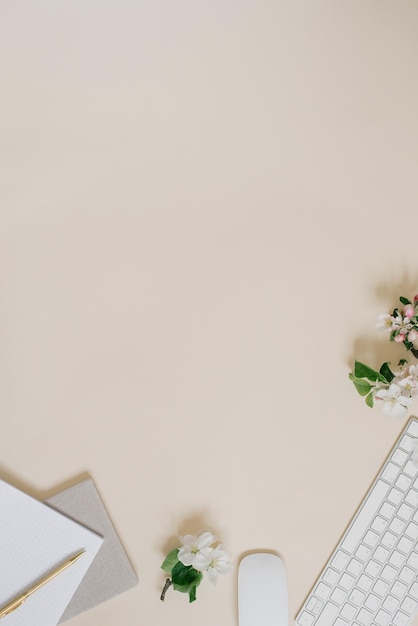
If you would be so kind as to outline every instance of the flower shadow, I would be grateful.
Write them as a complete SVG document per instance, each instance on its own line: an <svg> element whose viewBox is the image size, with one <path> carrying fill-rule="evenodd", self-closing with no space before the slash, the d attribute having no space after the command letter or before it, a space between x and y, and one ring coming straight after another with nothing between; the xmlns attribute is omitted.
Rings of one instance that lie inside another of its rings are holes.
<svg viewBox="0 0 418 626"><path fill-rule="evenodd" d="M390 284L386 282L376 285L374 291L375 300L383 304L382 312L391 312L396 306L400 305L398 297L403 296L411 299L418 291L418 274L413 275L405 270L403 274L398 277L396 281L391 281Z"/></svg>
<svg viewBox="0 0 418 626"><path fill-rule="evenodd" d="M369 335L360 336L355 339L349 361L350 369L356 360L366 363L378 371L384 362L389 362L395 368L398 364L400 359L404 358L409 360L410 356L405 350L403 345L389 340L389 334L383 333L376 333L376 336L371 340ZM375 301L381 304L381 313L391 313L397 307L403 306L399 299L401 296L412 299L418 291L418 274L413 275L409 271L405 271L395 281L387 282L383 282L375 286L372 292Z"/></svg>
<svg viewBox="0 0 418 626"><path fill-rule="evenodd" d="M180 545L179 537L189 534L199 534L205 530L210 529L213 534L218 537L217 529L210 524L208 524L208 514L202 511L193 513L176 524L177 532L170 535L162 545L161 548L161 554L165 555L172 550Z"/></svg>
<svg viewBox="0 0 418 626"><path fill-rule="evenodd" d="M370 337L365 335L356 338L353 344L352 352L349 358L349 367L352 368L356 360L369 365L378 371L384 362L388 362L395 368L398 364L400 359L405 358L408 360L408 354L402 345L394 342L390 342L388 336L370 339Z"/></svg>

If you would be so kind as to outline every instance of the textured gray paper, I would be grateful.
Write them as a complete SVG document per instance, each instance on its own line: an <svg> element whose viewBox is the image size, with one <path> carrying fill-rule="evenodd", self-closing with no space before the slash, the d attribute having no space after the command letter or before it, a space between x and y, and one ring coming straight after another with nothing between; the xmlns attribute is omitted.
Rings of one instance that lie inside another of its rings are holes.
<svg viewBox="0 0 418 626"><path fill-rule="evenodd" d="M133 587L137 584L138 579L92 479L87 479L47 499L45 503L105 538L103 545L84 577L81 583L62 616L60 622L67 620Z"/></svg>

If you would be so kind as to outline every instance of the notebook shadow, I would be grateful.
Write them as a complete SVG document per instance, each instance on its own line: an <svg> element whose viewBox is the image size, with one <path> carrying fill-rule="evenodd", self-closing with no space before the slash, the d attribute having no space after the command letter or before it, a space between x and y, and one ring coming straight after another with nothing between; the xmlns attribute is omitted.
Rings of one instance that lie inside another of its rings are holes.
<svg viewBox="0 0 418 626"><path fill-rule="evenodd" d="M39 500L44 500L61 491L73 486L82 481L93 477L87 472L81 472L59 483L48 489L41 490L33 484L8 468L0 464L0 479L12 485L18 489Z"/></svg>

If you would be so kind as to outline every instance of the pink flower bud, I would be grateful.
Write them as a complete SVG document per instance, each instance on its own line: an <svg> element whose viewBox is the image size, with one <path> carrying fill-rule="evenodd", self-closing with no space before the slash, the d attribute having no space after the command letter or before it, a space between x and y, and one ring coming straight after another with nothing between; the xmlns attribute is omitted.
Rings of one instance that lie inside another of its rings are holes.
<svg viewBox="0 0 418 626"><path fill-rule="evenodd" d="M408 341L412 341L411 342L415 341L418 337L418 331L414 329L413 329L409 331L408 336Z"/></svg>
<svg viewBox="0 0 418 626"><path fill-rule="evenodd" d="M409 304L404 307L404 316L411 318L414 316L415 312L414 306L411 304Z"/></svg>
<svg viewBox="0 0 418 626"><path fill-rule="evenodd" d="M418 295L417 293L414 297L414 302L417 303L418 301Z"/></svg>
<svg viewBox="0 0 418 626"><path fill-rule="evenodd" d="M402 343L405 339L405 335L401 333L394 336L394 341L400 343Z"/></svg>

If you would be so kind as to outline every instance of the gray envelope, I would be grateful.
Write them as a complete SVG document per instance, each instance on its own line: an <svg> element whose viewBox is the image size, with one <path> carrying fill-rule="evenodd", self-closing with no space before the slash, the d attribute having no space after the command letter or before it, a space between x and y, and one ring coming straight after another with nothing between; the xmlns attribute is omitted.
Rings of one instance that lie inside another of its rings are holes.
<svg viewBox="0 0 418 626"><path fill-rule="evenodd" d="M70 619L76 615L133 587L138 583L138 579L92 479L89 478L47 499L47 504L102 536L104 541L97 555L63 614L60 622Z"/></svg>

